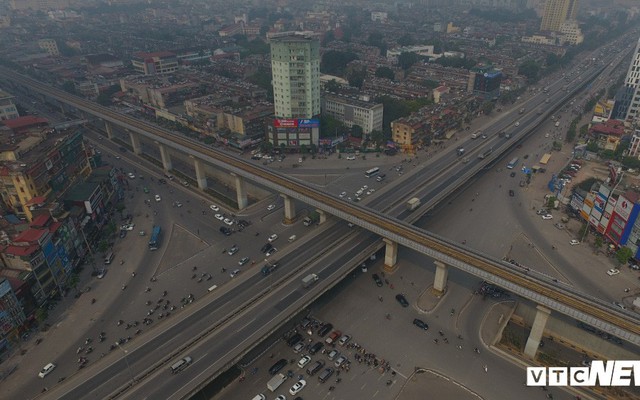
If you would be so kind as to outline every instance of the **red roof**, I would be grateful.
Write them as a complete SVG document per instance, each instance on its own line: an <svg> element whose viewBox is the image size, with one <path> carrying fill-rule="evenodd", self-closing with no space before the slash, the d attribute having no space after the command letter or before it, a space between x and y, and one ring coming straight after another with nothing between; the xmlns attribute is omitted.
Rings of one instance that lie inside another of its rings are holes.
<svg viewBox="0 0 640 400"><path fill-rule="evenodd" d="M37 242L46 232L47 230L30 228L24 231L14 239L14 243L21 243L19 242L32 243Z"/></svg>
<svg viewBox="0 0 640 400"><path fill-rule="evenodd" d="M36 228L41 227L45 227L49 219L49 215L45 214L40 214L42 215L39 215L35 218L34 219L30 225L32 227Z"/></svg>
<svg viewBox="0 0 640 400"><path fill-rule="evenodd" d="M49 232L51 233L55 233L59 228L62 224L61 222L53 222L49 227Z"/></svg>
<svg viewBox="0 0 640 400"><path fill-rule="evenodd" d="M24 256L29 255L33 253L38 249L38 245L36 244L32 244L34 245L24 246L19 246L11 245L7 246L4 252L11 255L18 256Z"/></svg>
<svg viewBox="0 0 640 400"><path fill-rule="evenodd" d="M47 199L43 196L37 196L29 200L24 204L27 206L44 204L46 200Z"/></svg>
<svg viewBox="0 0 640 400"><path fill-rule="evenodd" d="M25 116L3 121L4 125L11 129L17 129L24 128L36 125L44 124L48 124L48 120L45 118L33 116Z"/></svg>

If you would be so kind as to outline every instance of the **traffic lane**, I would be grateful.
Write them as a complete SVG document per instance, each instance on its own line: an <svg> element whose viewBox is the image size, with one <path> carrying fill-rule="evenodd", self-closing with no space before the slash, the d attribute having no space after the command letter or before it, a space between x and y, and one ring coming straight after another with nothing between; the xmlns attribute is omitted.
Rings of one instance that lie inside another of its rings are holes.
<svg viewBox="0 0 640 400"><path fill-rule="evenodd" d="M221 328L214 336L210 337L199 346L211 349L202 359L203 365L211 365L214 370L221 367L220 359L230 351L246 341L250 335L263 329L270 322L277 317L287 308L295 304L313 288L305 289L301 287L300 279L293 279L270 294L270 299L276 299L275 307L272 300L264 300L250 313L254 316L248 324L244 318L235 319ZM369 245L379 239L374 235L369 235L363 240L359 240L355 243L345 242L339 247L343 250L336 259L332 257L324 262L327 266L315 272L323 279L326 279L339 270L354 257L355 253L359 252L360 243ZM169 383L159 377L155 377L144 383L144 387L137 387L136 391L140 393L148 393L152 391L162 393L174 393L176 388L181 388L196 377L190 376L197 371L187 369L179 374L178 384L173 381ZM135 393L131 393L131 398L137 398ZM337 252L333 252L328 255L332 256Z"/></svg>
<svg viewBox="0 0 640 400"><path fill-rule="evenodd" d="M203 307L194 312L185 319L167 329L165 325L161 325L165 331L161 332L154 338L141 346L130 351L128 361L132 370L137 374L151 364L148 361L139 367L137 363L148 353L155 353L155 349L161 348L162 344L174 349L186 342L187 338L195 337L198 333L203 331L222 318L232 309L229 305L238 304L246 301L254 295L257 289L262 290L269 286L270 282L262 277L261 273L257 273L241 283L234 290L224 293ZM93 393L99 396L106 396L116 387L126 383L127 379L117 380L118 376L109 378L112 369L96 375L93 379L87 380L83 386L65 394L69 398L78 398L83 393L88 393L92 390L97 390ZM283 260L281 270L289 266L303 265L304 260L312 258L311 254L320 253L339 237L345 233L336 230L309 247L307 251L298 253ZM148 339L144 335L140 339Z"/></svg>

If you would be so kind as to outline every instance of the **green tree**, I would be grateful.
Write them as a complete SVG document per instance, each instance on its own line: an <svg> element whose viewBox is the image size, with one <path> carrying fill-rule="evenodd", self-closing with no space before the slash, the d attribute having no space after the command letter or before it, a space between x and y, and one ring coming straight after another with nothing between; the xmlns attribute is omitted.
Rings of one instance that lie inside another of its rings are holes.
<svg viewBox="0 0 640 400"><path fill-rule="evenodd" d="M519 66L518 70L518 74L525 76L530 83L536 83L539 79L540 67L538 63L533 60L527 60Z"/></svg>
<svg viewBox="0 0 640 400"><path fill-rule="evenodd" d="M35 310L35 318L39 324L41 324L47 319L48 315L48 313L46 309L42 307L39 308Z"/></svg>
<svg viewBox="0 0 640 400"><path fill-rule="evenodd" d="M376 69L375 74L376 77L389 79L394 81L395 75L391 68L385 66L381 66Z"/></svg>
<svg viewBox="0 0 640 400"><path fill-rule="evenodd" d="M351 135L352 137L361 138L363 137L363 128L360 126L356 124L354 124L351 128Z"/></svg>
<svg viewBox="0 0 640 400"><path fill-rule="evenodd" d="M301 153L303 154L307 154L308 152L308 147L304 144L300 146Z"/></svg>
<svg viewBox="0 0 640 400"><path fill-rule="evenodd" d="M490 115L492 112L495 106L495 104L491 101L486 101L482 104L481 109L484 115Z"/></svg>
<svg viewBox="0 0 640 400"><path fill-rule="evenodd" d="M333 75L344 76L346 69L348 63L359 58L355 53L350 52L346 52L334 50L329 50L323 54L321 61L320 67L322 72Z"/></svg>
<svg viewBox="0 0 640 400"><path fill-rule="evenodd" d="M433 89L441 85L440 84L438 81L427 79L423 81L423 86L424 86L429 89Z"/></svg>
<svg viewBox="0 0 640 400"><path fill-rule="evenodd" d="M321 137L336 137L341 135L344 129L344 124L340 121L329 115L321 114L320 119L320 129Z"/></svg>
<svg viewBox="0 0 640 400"><path fill-rule="evenodd" d="M633 257L633 251L627 247L622 247L617 250L617 251L615 255L616 259L620 265L626 264L628 262L629 258Z"/></svg>
<svg viewBox="0 0 640 400"><path fill-rule="evenodd" d="M383 132L378 130L373 130L370 134L370 138L375 144L379 146L384 144L385 140L385 136Z"/></svg>
<svg viewBox="0 0 640 400"><path fill-rule="evenodd" d="M361 89L364 83L366 76L367 71L365 66L361 68L353 68L348 72L347 77L350 86L355 87Z"/></svg>
<svg viewBox="0 0 640 400"><path fill-rule="evenodd" d="M397 43L402 46L409 46L415 44L415 40L414 39L409 33L406 33L399 38L398 37Z"/></svg>
<svg viewBox="0 0 640 400"><path fill-rule="evenodd" d="M367 41L367 44L371 46L378 47L383 44L384 37L382 33L378 31L374 31L369 34Z"/></svg>
<svg viewBox="0 0 640 400"><path fill-rule="evenodd" d="M65 81L62 85L62 89L67 92L71 94L75 94L77 93L76 90L75 85L73 81Z"/></svg>
<svg viewBox="0 0 640 400"><path fill-rule="evenodd" d="M325 46L330 43L334 41L335 41L335 35L333 31L327 31L324 36L322 40L322 45Z"/></svg>
<svg viewBox="0 0 640 400"><path fill-rule="evenodd" d="M604 244L604 242L601 236L599 236L595 238L594 242L594 246L598 249L602 248L602 247Z"/></svg>
<svg viewBox="0 0 640 400"><path fill-rule="evenodd" d="M398 60L398 64L402 69L406 71L407 70L418 61L418 57L417 54L410 52L404 52L399 55Z"/></svg>

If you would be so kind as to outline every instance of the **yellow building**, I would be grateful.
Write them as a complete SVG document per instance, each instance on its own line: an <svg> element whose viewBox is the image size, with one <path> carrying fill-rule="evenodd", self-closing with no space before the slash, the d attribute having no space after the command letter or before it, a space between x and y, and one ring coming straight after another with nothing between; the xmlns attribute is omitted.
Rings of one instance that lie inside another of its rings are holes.
<svg viewBox="0 0 640 400"><path fill-rule="evenodd" d="M546 0L541 24L540 31L552 31L559 32L562 24L568 20L575 20L576 18L578 4L578 0Z"/></svg>

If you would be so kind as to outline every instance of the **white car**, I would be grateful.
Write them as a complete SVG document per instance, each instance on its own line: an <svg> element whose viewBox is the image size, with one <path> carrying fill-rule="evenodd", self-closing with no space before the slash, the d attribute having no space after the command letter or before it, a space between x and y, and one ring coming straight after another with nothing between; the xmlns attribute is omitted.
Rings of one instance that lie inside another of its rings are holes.
<svg viewBox="0 0 640 400"><path fill-rule="evenodd" d="M277 234L273 234L269 236L268 241L269 243L270 241L270 243L275 241L278 237L278 235Z"/></svg>
<svg viewBox="0 0 640 400"><path fill-rule="evenodd" d="M627 309L625 305L619 302L614 301L613 303L612 301L612 304L622 309L622 310L626 310Z"/></svg>
<svg viewBox="0 0 640 400"><path fill-rule="evenodd" d="M223 221L225 224L230 226L233 225L233 221L231 219L227 218L226 217Z"/></svg>
<svg viewBox="0 0 640 400"><path fill-rule="evenodd" d="M213 204L211 204L210 207L211 210L215 212L218 212L220 210L219 207Z"/></svg>
<svg viewBox="0 0 640 400"><path fill-rule="evenodd" d="M129 173L127 174L130 179L135 179L135 175L133 173Z"/></svg>
<svg viewBox="0 0 640 400"><path fill-rule="evenodd" d="M580 244L580 241L576 240L577 239L573 239L569 242L571 246L572 245L576 245Z"/></svg>
<svg viewBox="0 0 640 400"><path fill-rule="evenodd" d="M354 155L350 155L349 157L348 155L346 159L349 160L356 160L356 157Z"/></svg>
<svg viewBox="0 0 640 400"><path fill-rule="evenodd" d="M224 217L220 214L215 214L214 217L218 220L223 221L224 219Z"/></svg>
<svg viewBox="0 0 640 400"><path fill-rule="evenodd" d="M134 229L135 225L136 224L125 224L120 227L120 230L125 230L130 231Z"/></svg>
<svg viewBox="0 0 640 400"><path fill-rule="evenodd" d="M175 201L174 205L179 208L183 206L183 204L179 201Z"/></svg>
<svg viewBox="0 0 640 400"><path fill-rule="evenodd" d="M276 204L270 204L267 208L268 211L274 210L276 206L274 205Z"/></svg>
<svg viewBox="0 0 640 400"><path fill-rule="evenodd" d="M340 198L344 198L347 194L347 193L343 191L339 196Z"/></svg>
<svg viewBox="0 0 640 400"><path fill-rule="evenodd" d="M104 278L105 275L107 271L104 269L103 268L97 276L97 279L101 279Z"/></svg>
<svg viewBox="0 0 640 400"><path fill-rule="evenodd" d="M306 385L306 381L302 379L301 379L294 385L293 385L289 391L289 392L291 395L295 395L301 391Z"/></svg>
<svg viewBox="0 0 640 400"><path fill-rule="evenodd" d="M56 365L52 363L48 363L50 364L45 365L38 375L40 378L44 378L56 368Z"/></svg>
<svg viewBox="0 0 640 400"><path fill-rule="evenodd" d="M618 269L612 268L607 271L607 275L612 276L617 275L621 272Z"/></svg>
<svg viewBox="0 0 640 400"><path fill-rule="evenodd" d="M305 355L299 360L297 364L299 368L303 368L311 361L311 357L307 355Z"/></svg>
<svg viewBox="0 0 640 400"><path fill-rule="evenodd" d="M554 217L550 214L545 214L547 215L543 215L542 218L544 220L550 220Z"/></svg>
<svg viewBox="0 0 640 400"><path fill-rule="evenodd" d="M161 199L160 195L155 194L157 195L155 195L155 200L156 202L160 202L161 200Z"/></svg>

